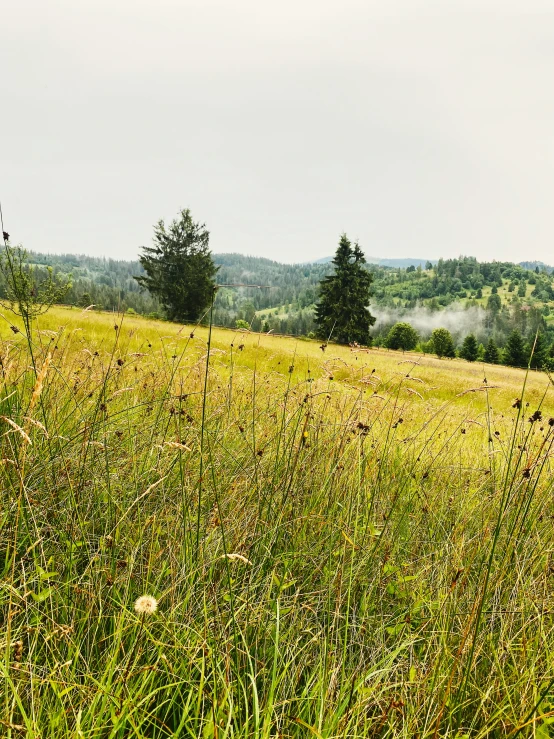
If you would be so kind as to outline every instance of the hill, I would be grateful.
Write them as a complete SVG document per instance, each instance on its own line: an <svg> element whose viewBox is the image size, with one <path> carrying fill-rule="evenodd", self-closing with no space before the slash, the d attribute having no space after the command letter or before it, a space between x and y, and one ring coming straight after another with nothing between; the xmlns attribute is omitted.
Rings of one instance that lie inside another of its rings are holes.
<svg viewBox="0 0 554 739"><path fill-rule="evenodd" d="M323 352L318 342L215 329L208 345L208 329L59 306L40 318L29 338L1 323L0 457L3 473L0 495L0 612L3 628L0 692L6 736L81 737L290 737L445 736L501 736L527 725L549 685L554 636L551 578L552 509L551 454L554 430L552 386L545 374L422 356L328 345Z"/></svg>
<svg viewBox="0 0 554 739"><path fill-rule="evenodd" d="M369 264L373 264L384 267L398 268L405 269L409 267L420 267L423 269L428 264L436 264L438 260L431 260L408 258L393 258L389 259L366 256L366 260ZM329 256L314 261L313 264L326 264L332 261L333 257Z"/></svg>
<svg viewBox="0 0 554 739"><path fill-rule="evenodd" d="M547 268L534 263L533 269L507 262L479 262L470 256L440 261L428 269L412 266L395 268L368 263L374 278L370 310L377 318L373 334L374 343L382 345L392 324L399 320L412 322L425 342L434 327L445 326L453 331L458 345L468 331L474 331L479 341L485 344L491 336L499 346L505 345L509 333L515 328L531 343L538 328L544 333L548 344L554 343L554 300L553 277ZM214 259L219 268L217 279L220 283L240 285L245 283L259 285L255 288L233 287L219 289L213 317L217 325L233 327L237 320L245 320L254 330L306 336L315 330L313 315L320 280L333 268L329 263L299 264L283 264L272 260L235 254L215 254ZM69 304L84 306L92 305L109 310L129 310L152 317L163 317L163 311L155 299L140 289L133 276L141 273L140 262L127 262L73 255L53 256L34 253L30 255L33 262L44 267L51 263L55 273L72 276L73 286L66 299Z"/></svg>
<svg viewBox="0 0 554 739"><path fill-rule="evenodd" d="M552 266L548 265L541 261L527 261L525 262L519 262L519 266L520 266L528 270L533 271L537 270L544 271L551 273L554 269Z"/></svg>

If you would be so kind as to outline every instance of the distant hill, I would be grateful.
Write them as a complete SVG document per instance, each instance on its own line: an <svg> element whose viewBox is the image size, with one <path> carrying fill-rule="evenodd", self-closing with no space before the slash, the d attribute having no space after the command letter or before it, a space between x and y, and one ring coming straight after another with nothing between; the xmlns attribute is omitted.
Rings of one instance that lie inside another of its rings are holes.
<svg viewBox="0 0 554 739"><path fill-rule="evenodd" d="M554 271L554 267L548 265L541 261L523 261L519 262L519 266L523 267L523 268L528 270L533 271L538 267L540 271L544 270L549 273L551 273Z"/></svg>
<svg viewBox="0 0 554 739"><path fill-rule="evenodd" d="M411 266L425 268L426 263L429 261L433 264L437 264L437 260L432 260L412 258L381 259L376 257L366 256L366 259L368 263L384 267L397 268L405 269ZM325 264L333 260L333 256L329 256L314 261L313 264Z"/></svg>
<svg viewBox="0 0 554 739"><path fill-rule="evenodd" d="M479 341L485 344L492 335L499 346L503 346L512 328L517 328L529 343L538 327L544 332L549 345L554 342L554 269L541 262L531 261L518 264L507 262L479 262L474 256L438 260L432 270L414 269L419 265L425 267L427 259L384 259L368 257L369 267L373 275L370 310L378 319L374 329L374 342L381 343L395 321L406 320L418 328L423 338L427 337L429 327L448 327L459 332L461 327L469 325ZM248 322L254 331L269 330L279 333L306 336L315 330L314 309L318 299L320 281L332 271L331 257L305 263L285 264L269 259L235 254L213 253L218 270L216 280L220 285L214 306L213 319L216 325L234 327L239 320ZM29 261L36 266L39 277L46 277L48 264L60 278L71 279L71 287L63 302L82 308L94 305L105 310L123 312L128 311L162 318L165 312L157 299L141 288L133 276L143 273L140 261L121 261L78 255L49 255L29 252ZM502 309L493 317L485 313L494 290L500 299ZM0 298L7 296L0 278ZM460 320L461 310L466 322Z"/></svg>
<svg viewBox="0 0 554 739"><path fill-rule="evenodd" d="M431 262L435 266L439 260L432 260L413 258L398 258L384 259L365 255L368 263L377 265L383 267L397 268L404 269L411 266L424 268L427 262ZM554 272L554 267L547 264L541 261L522 261L517 264L526 270L533 271L538 267L540 271L546 271L548 274ZM310 262L310 264L326 264L332 261L333 256L328 256Z"/></svg>

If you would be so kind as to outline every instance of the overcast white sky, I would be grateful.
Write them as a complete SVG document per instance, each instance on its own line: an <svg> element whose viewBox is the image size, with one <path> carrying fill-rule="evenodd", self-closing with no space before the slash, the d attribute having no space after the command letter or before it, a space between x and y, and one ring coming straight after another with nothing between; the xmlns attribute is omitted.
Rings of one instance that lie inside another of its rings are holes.
<svg viewBox="0 0 554 739"><path fill-rule="evenodd" d="M554 264L554 0L223 0L17 0L2 7L0 54L0 194L7 231L28 249L133 258L151 238L153 223L161 217L170 219L184 206L209 227L214 252L235 251L286 261L302 261L331 254L343 229L372 256L433 258L470 254L482 259L539 259Z"/></svg>

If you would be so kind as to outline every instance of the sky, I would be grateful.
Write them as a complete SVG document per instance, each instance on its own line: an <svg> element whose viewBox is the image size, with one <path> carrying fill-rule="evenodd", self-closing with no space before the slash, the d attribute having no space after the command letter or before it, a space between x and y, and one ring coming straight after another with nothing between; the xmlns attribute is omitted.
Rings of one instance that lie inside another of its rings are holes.
<svg viewBox="0 0 554 739"><path fill-rule="evenodd" d="M471 254L481 260L540 260L554 264L554 1L545 0L142 0L18 0L2 7L0 55L0 199L10 240L34 251L80 253L130 260L151 242L153 226L160 218L171 220L184 207L209 228L213 252L237 252L289 262L307 261L332 254L343 230L372 257L440 258Z"/></svg>

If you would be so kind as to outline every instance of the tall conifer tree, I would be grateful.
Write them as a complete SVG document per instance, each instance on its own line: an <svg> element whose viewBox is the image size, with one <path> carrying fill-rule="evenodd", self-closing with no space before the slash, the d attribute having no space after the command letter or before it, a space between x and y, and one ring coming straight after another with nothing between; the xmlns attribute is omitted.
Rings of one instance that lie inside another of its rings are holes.
<svg viewBox="0 0 554 739"><path fill-rule="evenodd" d="M365 266L366 262L363 252L357 243L353 247L346 234L342 234L333 262L334 272L321 281L319 301L316 307L315 318L318 328L318 336L324 340L331 338L340 343L349 343L356 342L367 345L371 343L369 331L375 320L368 309L371 292L372 275Z"/></svg>
<svg viewBox="0 0 554 739"><path fill-rule="evenodd" d="M475 336L472 334L468 334L465 338L463 342L462 346L460 350L460 356L470 362L476 361L478 354L478 345Z"/></svg>
<svg viewBox="0 0 554 739"><path fill-rule="evenodd" d="M544 338L543 334L539 332L536 337L536 342L534 336L529 344L530 366L534 369L541 369L546 365L548 357L548 347ZM533 352L531 356L531 351Z"/></svg>
<svg viewBox="0 0 554 739"><path fill-rule="evenodd" d="M527 358L523 338L518 330L514 329L508 338L505 349L504 358L504 362L505 364L517 367L525 367L527 364Z"/></svg>
<svg viewBox="0 0 554 739"><path fill-rule="evenodd" d="M484 362L492 364L497 364L499 361L499 351L493 339L489 338L487 345L485 349L484 358Z"/></svg>
<svg viewBox="0 0 554 739"><path fill-rule="evenodd" d="M158 298L164 307L170 320L187 321L194 321L201 317L210 304L213 297L215 284L214 277L217 271L209 249L209 234L204 224L194 223L189 209L181 210L179 216L166 228L164 221L160 220L154 230L153 247L144 247L139 258L146 274L135 278L137 282Z"/></svg>

